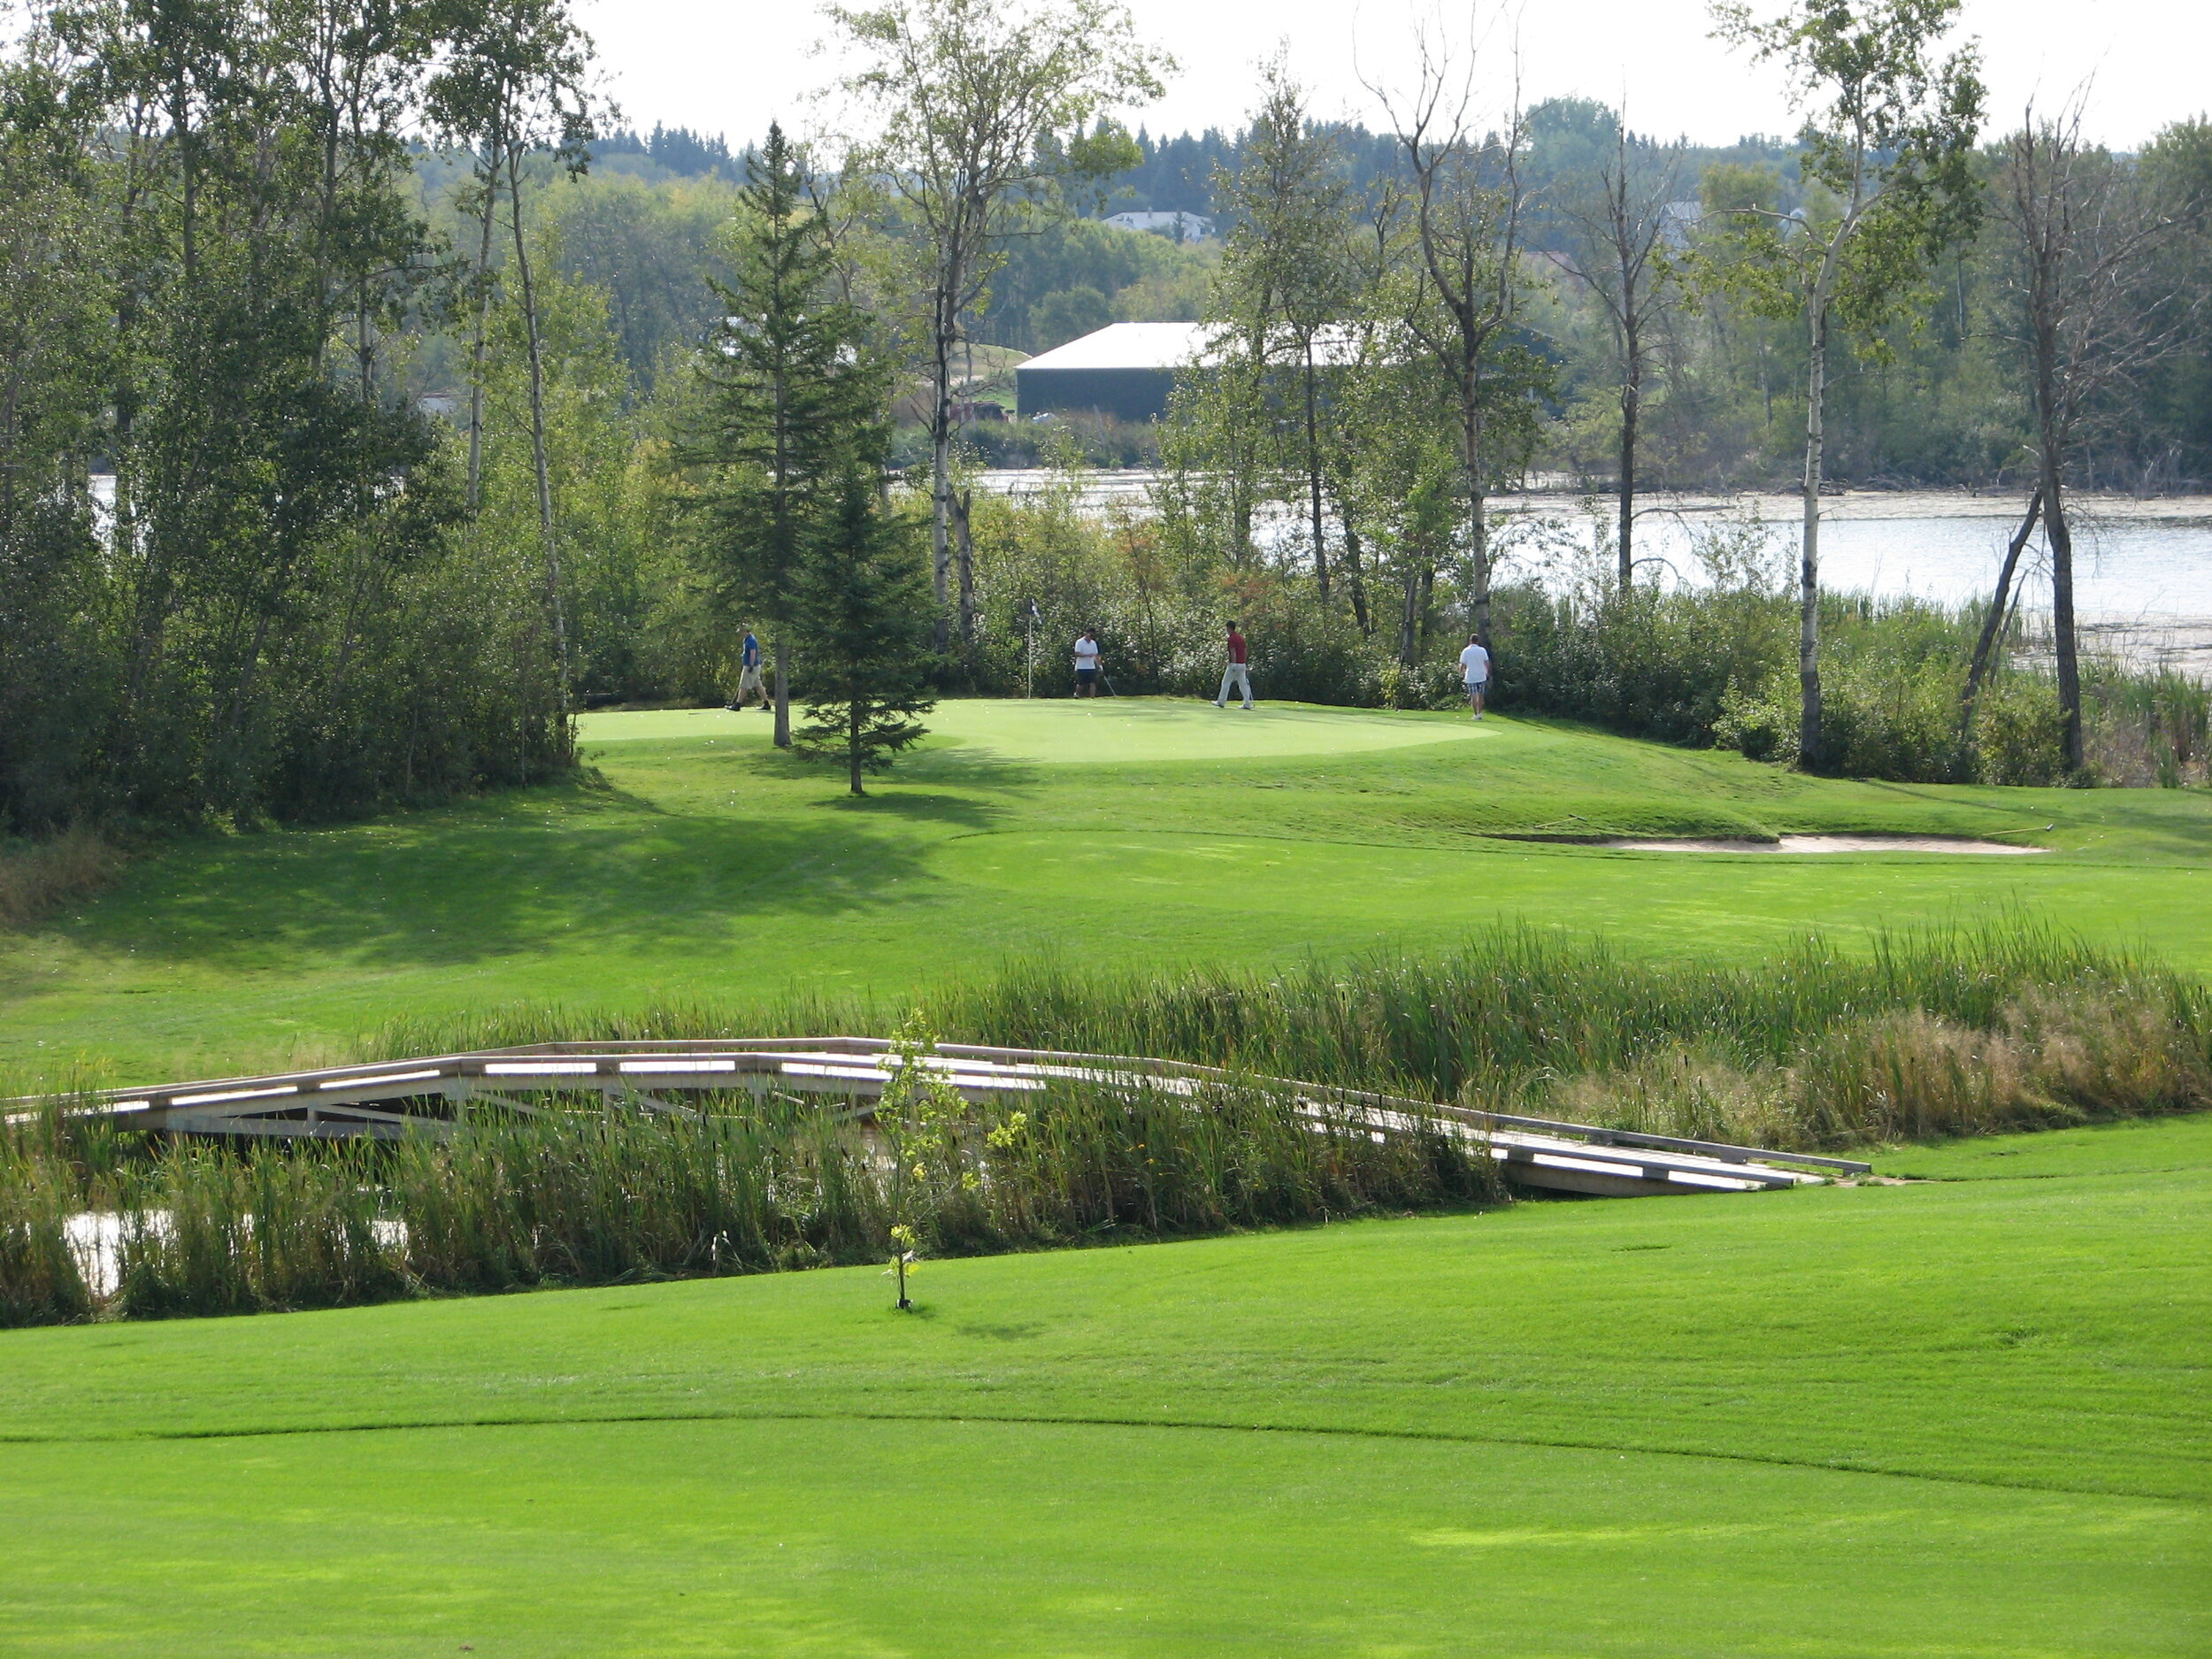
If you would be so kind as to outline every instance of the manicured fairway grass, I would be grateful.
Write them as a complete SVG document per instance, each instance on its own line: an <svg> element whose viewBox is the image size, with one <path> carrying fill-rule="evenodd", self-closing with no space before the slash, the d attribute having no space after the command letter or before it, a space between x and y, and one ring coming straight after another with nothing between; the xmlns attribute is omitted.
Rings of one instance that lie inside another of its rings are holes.
<svg viewBox="0 0 2212 1659"><path fill-rule="evenodd" d="M919 1318L894 1315L873 1271L841 1271L285 1316L0 1333L0 1653L486 1654L1936 1655L2195 1655L2212 1640L2212 1465L2203 1391L2212 1299L2201 1245L2212 1218L2212 1127L2200 1119L2101 1131L2086 1175L2040 1169L2041 1138L1898 1154L1898 1164L1980 1154L1974 1179L1750 1197L1571 1203L1174 1244L928 1264Z"/></svg>
<svg viewBox="0 0 2212 1659"><path fill-rule="evenodd" d="M626 1009L660 1000L764 1000L795 984L899 991L1041 952L1106 965L1340 958L1376 949L1447 949L1499 919L1608 941L1626 952L1755 959L1812 929L1848 943L1881 930L2026 913L2105 943L2146 948L2185 968L2212 967L2212 798L2200 792L1950 789L1806 779L1725 755L1690 753L1550 725L1461 716L1112 701L948 703L931 720L937 735L859 803L830 770L774 754L761 715L694 710L587 716L582 729L594 780L338 828L194 841L134 866L117 889L32 933L0 936L0 1070L25 1087L86 1064L115 1080L344 1055L396 1011L428 1021L522 1001ZM1515 835L1756 834L1824 829L1992 836L2054 848L2033 859L1925 855L1681 856L1505 839Z"/></svg>

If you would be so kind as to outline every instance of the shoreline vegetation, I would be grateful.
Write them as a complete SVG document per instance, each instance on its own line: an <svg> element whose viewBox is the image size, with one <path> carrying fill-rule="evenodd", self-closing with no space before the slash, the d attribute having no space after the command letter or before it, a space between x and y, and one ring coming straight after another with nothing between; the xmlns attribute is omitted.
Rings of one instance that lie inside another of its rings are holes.
<svg viewBox="0 0 2212 1659"><path fill-rule="evenodd" d="M624 1017L536 1004L457 1022L394 1022L364 1046L365 1058L559 1040L695 1038L792 1031L887 1032L910 1016L945 1038L1149 1055L1221 1064L1253 1080L1195 1098L1056 1087L1017 1118L968 1114L948 1124L917 1190L898 1199L926 1255L965 1255L1200 1234L1502 1201L1489 1161L1439 1135L1374 1140L1348 1125L1313 1129L1268 1078L1341 1084L1652 1132L1815 1151L2051 1127L2212 1109L2212 994L2193 979L2025 926L1891 937L1863 958L1808 944L1758 968L1648 964L1506 929L1438 960L1391 956L1278 972L1081 973L1049 962L1013 966L994 981L926 994L916 1011L855 997L793 996L749 1010L695 1002ZM882 1148L854 1116L748 1095L719 1102L696 1122L593 1110L487 1124L445 1144L164 1145L70 1118L65 1099L0 1130L0 1325L271 1310L529 1287L772 1271L886 1259L897 1224Z"/></svg>

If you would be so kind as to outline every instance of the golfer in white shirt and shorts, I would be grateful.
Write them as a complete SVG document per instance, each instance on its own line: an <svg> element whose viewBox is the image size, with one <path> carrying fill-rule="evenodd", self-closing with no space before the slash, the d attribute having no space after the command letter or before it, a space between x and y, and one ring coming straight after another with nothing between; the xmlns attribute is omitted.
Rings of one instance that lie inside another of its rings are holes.
<svg viewBox="0 0 2212 1659"><path fill-rule="evenodd" d="M1490 673L1491 657L1489 651L1481 644L1479 635L1471 634L1468 644L1459 656L1463 681L1472 710L1472 718L1478 721L1483 719L1484 702Z"/></svg>

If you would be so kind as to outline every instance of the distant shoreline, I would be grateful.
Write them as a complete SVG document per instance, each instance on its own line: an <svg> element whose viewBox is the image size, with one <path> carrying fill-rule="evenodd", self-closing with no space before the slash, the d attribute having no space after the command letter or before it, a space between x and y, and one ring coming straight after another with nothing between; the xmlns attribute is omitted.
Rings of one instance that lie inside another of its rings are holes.
<svg viewBox="0 0 2212 1659"><path fill-rule="evenodd" d="M2027 492L1962 488L1891 489L1848 486L1823 495L1823 519L1868 521L1895 518L1984 518L2016 521L2024 510ZM2070 511L2089 518L2212 526L2212 491L2144 495L2102 490L2069 492ZM1781 524L1799 518L1802 501L1795 491L1763 488L1733 491L1650 489L1640 492L1640 501L1651 510L1706 515L1756 507L1762 518ZM1587 491L1548 482L1492 496L1494 506L1509 512L1578 506L1586 499L1609 513L1614 496L1604 488ZM1099 468L1080 474L1084 495L1105 499L1135 496L1162 475L1155 468ZM974 476L977 485L994 493L1019 495L1051 488L1058 476L1048 468L984 468Z"/></svg>

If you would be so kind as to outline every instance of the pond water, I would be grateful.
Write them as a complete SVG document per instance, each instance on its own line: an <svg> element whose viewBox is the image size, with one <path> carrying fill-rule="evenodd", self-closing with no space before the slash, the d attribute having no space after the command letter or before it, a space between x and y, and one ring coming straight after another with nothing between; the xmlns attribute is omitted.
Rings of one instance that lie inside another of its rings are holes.
<svg viewBox="0 0 2212 1659"><path fill-rule="evenodd" d="M2085 617L2138 622L2212 615L2212 503L2194 515L2144 512L2145 504L2096 501L2072 515L2078 611ZM2018 510L2008 504L2001 514L1960 511L1894 516L1824 515L1821 529L1822 579L1831 588L1888 595L1910 594L1951 604L1986 601L2006 548L2017 529ZM1640 526L1640 553L1665 558L1687 580L1698 580L1697 538L1719 520L1716 513L1661 511ZM2023 609L2047 610L2050 596L2047 545L2039 527L2022 554ZM1775 551L1793 569L1802 530L1797 518L1762 513ZM1766 501L1762 507L1786 508L1794 504Z"/></svg>
<svg viewBox="0 0 2212 1659"><path fill-rule="evenodd" d="M2212 496L2138 498L2084 495L2070 503L2076 549L2077 612L2084 626L2133 657L2172 662L2212 675ZM1825 587L1887 597L1911 595L1952 605L1985 602L2025 503L2016 497L1958 492L1847 492L1824 502L1821 570ZM1699 549L1705 539L1755 523L1765 546L1763 562L1785 582L1793 582L1801 529L1799 501L1793 495L1761 494L1733 496L1649 496L1639 518L1637 549L1646 579L1671 585L1707 580ZM1536 576L1558 588L1599 564L1586 549L1606 542L1578 495L1547 490L1502 497L1503 573ZM1120 471L1085 476L1077 494L1087 507L1145 511L1153 472ZM2050 602L2047 548L2039 528L2022 555L2020 605L2030 618L2047 611ZM1053 474L1011 469L984 474L981 487L1020 497L1054 488ZM1294 514L1275 514L1264 534L1287 539L1302 529Z"/></svg>

